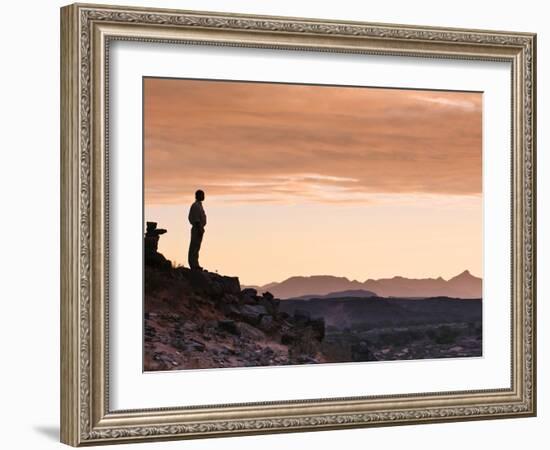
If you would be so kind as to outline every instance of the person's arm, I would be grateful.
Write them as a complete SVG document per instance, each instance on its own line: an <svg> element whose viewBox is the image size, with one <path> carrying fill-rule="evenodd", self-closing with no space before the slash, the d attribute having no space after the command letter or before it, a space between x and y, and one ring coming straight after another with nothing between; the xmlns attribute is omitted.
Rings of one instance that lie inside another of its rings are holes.
<svg viewBox="0 0 550 450"><path fill-rule="evenodd" d="M203 212L201 207L195 203L191 206L189 214L189 220L192 225L193 226L203 230L204 229L202 215L203 217Z"/></svg>
<svg viewBox="0 0 550 450"><path fill-rule="evenodd" d="M193 203L190 208L188 219L192 226L200 226L200 214L195 203Z"/></svg>

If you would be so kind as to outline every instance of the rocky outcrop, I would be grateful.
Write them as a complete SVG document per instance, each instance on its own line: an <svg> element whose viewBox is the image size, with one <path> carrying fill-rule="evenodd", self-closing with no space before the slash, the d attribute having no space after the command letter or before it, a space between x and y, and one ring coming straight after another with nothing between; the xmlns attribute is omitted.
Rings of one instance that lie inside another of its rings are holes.
<svg viewBox="0 0 550 450"><path fill-rule="evenodd" d="M267 291L261 295L253 288L241 289L238 278L205 271L196 271L181 267L174 268L158 251L159 236L167 231L156 228L156 223L151 222L145 237L145 307L144 328L145 355L144 362L145 370L161 370L301 364L308 364L326 362L319 346L325 335L325 320L298 313L293 315L280 311L280 301Z"/></svg>
<svg viewBox="0 0 550 450"><path fill-rule="evenodd" d="M171 269L171 262L165 258L162 254L158 252L158 243L161 235L168 231L165 229L157 229L157 222L147 222L146 227L146 232L144 238L144 261L146 266L152 267L156 267L167 270Z"/></svg>

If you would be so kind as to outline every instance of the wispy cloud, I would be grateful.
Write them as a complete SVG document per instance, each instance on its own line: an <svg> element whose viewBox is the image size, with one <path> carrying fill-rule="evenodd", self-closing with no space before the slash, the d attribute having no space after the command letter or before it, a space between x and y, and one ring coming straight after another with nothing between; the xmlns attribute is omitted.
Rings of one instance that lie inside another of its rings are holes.
<svg viewBox="0 0 550 450"><path fill-rule="evenodd" d="M318 202L322 203L371 202L382 194L475 195L481 193L481 94L361 88L320 87L314 86L157 79L147 79L145 83L145 199L147 204L186 203L198 187L205 189L209 198L227 202Z"/></svg>
<svg viewBox="0 0 550 450"><path fill-rule="evenodd" d="M471 100L456 98L452 98L448 96L417 96L416 98L417 100L431 103L446 107L453 108L458 108L462 109L466 111L480 111L480 103L478 99L469 99Z"/></svg>

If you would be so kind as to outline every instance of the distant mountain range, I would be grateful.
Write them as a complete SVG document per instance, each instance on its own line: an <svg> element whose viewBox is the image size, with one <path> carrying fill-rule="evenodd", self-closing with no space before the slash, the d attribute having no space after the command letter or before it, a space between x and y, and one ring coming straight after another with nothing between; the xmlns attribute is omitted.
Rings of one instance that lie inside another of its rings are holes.
<svg viewBox="0 0 550 450"><path fill-rule="evenodd" d="M359 290L350 290L334 292L329 293L324 295L312 294L295 297L292 299L301 300L308 300L313 298L318 299L348 298L364 298L377 297L376 293L366 290L361 289Z"/></svg>
<svg viewBox="0 0 550 450"><path fill-rule="evenodd" d="M276 297L281 299L298 298L309 298L323 296L331 298L371 296L409 298L439 297L443 296L455 298L482 298L482 279L474 276L466 270L454 277L446 280L441 277L437 278L412 279L399 276L381 279L369 279L363 282L342 277L322 275L312 276L295 276L278 283L274 282L263 286L248 286L256 289L261 293L269 291Z"/></svg>

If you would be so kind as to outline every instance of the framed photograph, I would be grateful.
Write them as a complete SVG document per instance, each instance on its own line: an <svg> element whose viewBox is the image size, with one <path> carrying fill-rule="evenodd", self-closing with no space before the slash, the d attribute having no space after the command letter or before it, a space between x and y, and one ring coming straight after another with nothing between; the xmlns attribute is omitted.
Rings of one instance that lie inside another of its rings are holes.
<svg viewBox="0 0 550 450"><path fill-rule="evenodd" d="M532 33L444 28L77 4L61 8L61 441L72 446L531 416L536 415L536 236L535 187L536 113L536 36Z"/></svg>

